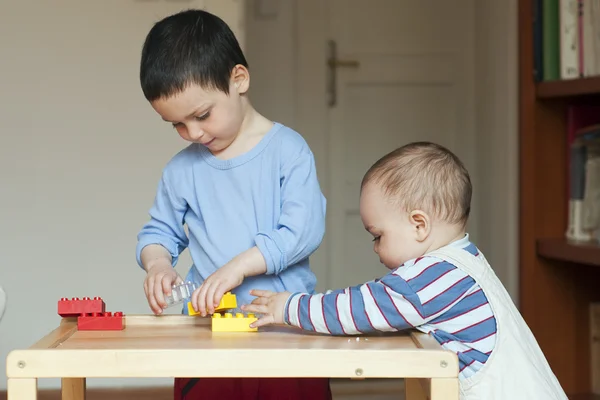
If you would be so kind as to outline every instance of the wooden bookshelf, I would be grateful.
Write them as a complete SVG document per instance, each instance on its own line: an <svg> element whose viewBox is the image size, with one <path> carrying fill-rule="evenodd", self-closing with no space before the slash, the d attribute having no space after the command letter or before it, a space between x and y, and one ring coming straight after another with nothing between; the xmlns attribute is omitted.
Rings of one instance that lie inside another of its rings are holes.
<svg viewBox="0 0 600 400"><path fill-rule="evenodd" d="M600 246L592 244L574 244L564 239L567 226L567 109L573 103L600 103L600 77L538 83L534 82L533 47L533 1L520 0L518 4L519 22L519 175L520 179L519 198L519 231L520 311L534 334L559 381L571 399L599 399L591 393L590 303L600 301Z"/></svg>
<svg viewBox="0 0 600 400"><path fill-rule="evenodd" d="M582 395L577 395L569 396L569 400L600 400L600 395L588 394L580 394Z"/></svg>
<svg viewBox="0 0 600 400"><path fill-rule="evenodd" d="M537 251L540 256L551 259L600 267L600 244L596 242L571 242L563 238L548 238L537 240Z"/></svg>
<svg viewBox="0 0 600 400"><path fill-rule="evenodd" d="M600 77L588 77L590 78L585 78L569 80L541 82L536 85L536 94L538 98L543 99L564 98L582 96L600 96Z"/></svg>

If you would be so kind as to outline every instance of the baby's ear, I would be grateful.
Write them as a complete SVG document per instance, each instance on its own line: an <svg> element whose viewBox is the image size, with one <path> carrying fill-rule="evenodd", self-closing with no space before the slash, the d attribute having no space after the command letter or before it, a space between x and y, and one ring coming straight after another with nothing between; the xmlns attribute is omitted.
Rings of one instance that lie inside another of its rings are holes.
<svg viewBox="0 0 600 400"><path fill-rule="evenodd" d="M426 240L430 233L431 227L431 221L427 213L421 210L412 210L409 215L409 221L414 231L416 238L419 242Z"/></svg>

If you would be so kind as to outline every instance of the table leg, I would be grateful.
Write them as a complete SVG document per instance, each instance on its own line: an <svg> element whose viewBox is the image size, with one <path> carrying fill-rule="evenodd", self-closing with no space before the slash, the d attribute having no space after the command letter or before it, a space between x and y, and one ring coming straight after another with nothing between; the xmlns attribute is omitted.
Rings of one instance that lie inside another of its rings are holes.
<svg viewBox="0 0 600 400"><path fill-rule="evenodd" d="M86 378L62 378L61 382L62 392L62 400L85 400L86 396Z"/></svg>
<svg viewBox="0 0 600 400"><path fill-rule="evenodd" d="M431 378L431 400L459 400L459 385L458 378Z"/></svg>
<svg viewBox="0 0 600 400"><path fill-rule="evenodd" d="M426 393L421 381L425 379L413 378L405 378L405 400L427 400L428 396Z"/></svg>
<svg viewBox="0 0 600 400"><path fill-rule="evenodd" d="M7 400L37 400L37 379L33 378L9 378L7 381Z"/></svg>

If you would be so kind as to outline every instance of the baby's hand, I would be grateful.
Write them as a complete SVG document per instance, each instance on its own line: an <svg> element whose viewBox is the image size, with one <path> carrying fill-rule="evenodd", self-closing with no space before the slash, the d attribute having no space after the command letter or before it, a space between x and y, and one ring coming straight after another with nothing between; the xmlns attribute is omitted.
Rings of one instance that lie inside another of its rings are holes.
<svg viewBox="0 0 600 400"><path fill-rule="evenodd" d="M147 275L144 281L144 290L149 304L153 312L157 315L161 314L163 309L167 307L164 294L171 295L171 286L184 282L174 269L168 262L155 263L156 264L149 268Z"/></svg>
<svg viewBox="0 0 600 400"><path fill-rule="evenodd" d="M251 304L241 306L242 310L259 314L263 314L258 320L250 325L252 328L272 324L284 324L284 310L291 293L287 292L281 292L277 293L264 290L253 290L249 293L258 297L253 300Z"/></svg>
<svg viewBox="0 0 600 400"><path fill-rule="evenodd" d="M201 286L194 291L191 297L191 302L195 311L200 313L201 316L214 313L214 309L218 306L224 294L230 291L241 284L245 276L243 264L234 259L213 273L203 282Z"/></svg>

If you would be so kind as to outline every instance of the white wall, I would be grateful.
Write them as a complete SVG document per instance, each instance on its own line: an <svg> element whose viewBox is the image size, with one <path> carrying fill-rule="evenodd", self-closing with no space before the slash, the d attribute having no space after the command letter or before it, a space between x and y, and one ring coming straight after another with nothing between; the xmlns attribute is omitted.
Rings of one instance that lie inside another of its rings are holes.
<svg viewBox="0 0 600 400"><path fill-rule="evenodd" d="M519 301L518 236L518 132L517 19L517 0L505 0L503 1L477 1L475 12L476 30L477 34L475 39L476 53L476 119L478 166L481 178L477 183L476 191L481 219L481 225L479 229L480 245L493 268L515 302Z"/></svg>
<svg viewBox="0 0 600 400"><path fill-rule="evenodd" d="M5 358L10 349L27 347L60 323L56 308L59 297L103 296L109 310L132 313L149 313L142 286L144 274L135 263L136 235L147 217L162 168L171 156L185 145L175 132L155 114L142 95L138 78L139 57L145 34L156 20L183 7L205 6L230 21L238 34L243 25L243 2L239 0L196 0L189 2L143 1L105 0L101 2L66 0L32 2L20 0L1 0L0 5L0 249L1 258L0 282L8 294L7 311L0 324L0 375L5 376ZM91 380L88 386L125 383L112 380ZM189 266L187 251L177 270L183 275ZM60 385L57 380L41 380L40 387ZM154 380L136 383L169 384L172 380ZM5 388L5 380L0 378L0 389Z"/></svg>

